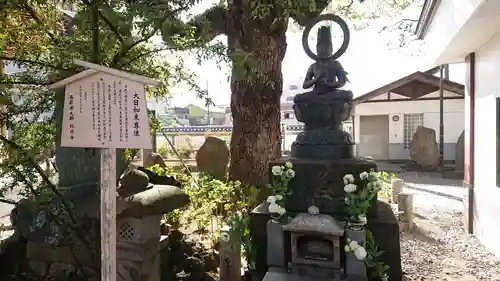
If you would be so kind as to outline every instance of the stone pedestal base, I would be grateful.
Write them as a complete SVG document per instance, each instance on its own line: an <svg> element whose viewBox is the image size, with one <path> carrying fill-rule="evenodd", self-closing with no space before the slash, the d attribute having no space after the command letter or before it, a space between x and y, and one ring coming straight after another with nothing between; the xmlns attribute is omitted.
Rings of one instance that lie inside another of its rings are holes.
<svg viewBox="0 0 500 281"><path fill-rule="evenodd" d="M368 220L367 230L371 231L377 244L384 253L381 259L390 267L388 273L390 281L402 281L401 255L400 251L399 230L398 222L390 206L386 203L379 201L377 203L377 212L375 217ZM252 244L256 251L256 276L264 276L268 270L267 261L267 238L266 227L270 217L267 208L267 203L262 203L251 212L250 219L250 230L252 237ZM293 279L263 279L272 281L283 280L295 280ZM280 278L292 278L294 277L280 276ZM290 253L285 253L288 260ZM267 278L273 277L268 274Z"/></svg>
<svg viewBox="0 0 500 281"><path fill-rule="evenodd" d="M291 153L296 157L302 159L319 159L323 160L336 159L352 159L354 154L354 145L350 144L340 145L306 145L295 143L293 143L291 147Z"/></svg>
<svg viewBox="0 0 500 281"><path fill-rule="evenodd" d="M295 274L284 271L277 268L271 268L265 275L263 281L318 281L318 279L316 278ZM332 279L331 278L325 279L320 280L337 281L368 281L368 279L355 276L347 276L347 278L343 278L339 277Z"/></svg>
<svg viewBox="0 0 500 281"><path fill-rule="evenodd" d="M294 179L290 182L288 187L292 194L287 198L286 205L287 212L307 213L307 209L311 206L315 197L316 197L315 205L320 209L322 213L331 215L342 221L346 213L346 206L344 200L345 195L343 178L345 174L353 174L356 179L360 182L359 174L365 171L369 172L372 169L376 170L376 164L371 161L359 159L316 160L289 158L283 158L270 163L270 169L275 165L283 165L288 161L292 163L294 167L295 175ZM367 214L373 216L376 212L376 204L373 204L372 210Z"/></svg>

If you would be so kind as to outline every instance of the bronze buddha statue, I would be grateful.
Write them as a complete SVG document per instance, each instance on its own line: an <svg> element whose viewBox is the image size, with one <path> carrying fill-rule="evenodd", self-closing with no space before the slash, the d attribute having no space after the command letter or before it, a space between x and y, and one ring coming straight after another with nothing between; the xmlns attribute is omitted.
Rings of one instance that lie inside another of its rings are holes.
<svg viewBox="0 0 500 281"><path fill-rule="evenodd" d="M316 60L308 69L303 84L303 88L306 89L313 87L313 92L320 94L324 94L334 92L336 92L348 82L347 74L340 62L334 59L330 58L333 51L330 28L326 26L323 26L318 29L317 44L316 48L318 57L325 58L327 59ZM347 91L342 91L337 94L343 95L341 96L352 94L351 92ZM352 95L350 97L346 96L347 99L352 98Z"/></svg>

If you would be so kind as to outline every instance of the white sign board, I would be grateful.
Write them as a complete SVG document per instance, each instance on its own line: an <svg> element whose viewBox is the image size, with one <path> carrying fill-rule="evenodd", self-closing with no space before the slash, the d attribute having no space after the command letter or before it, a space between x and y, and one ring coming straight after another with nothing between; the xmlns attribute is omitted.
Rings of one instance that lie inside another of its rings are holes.
<svg viewBox="0 0 500 281"><path fill-rule="evenodd" d="M144 85L138 82L114 76L106 73L99 72L93 75L78 80L66 85L61 143L61 147L115 148L139 148L152 149L152 140L150 133Z"/></svg>

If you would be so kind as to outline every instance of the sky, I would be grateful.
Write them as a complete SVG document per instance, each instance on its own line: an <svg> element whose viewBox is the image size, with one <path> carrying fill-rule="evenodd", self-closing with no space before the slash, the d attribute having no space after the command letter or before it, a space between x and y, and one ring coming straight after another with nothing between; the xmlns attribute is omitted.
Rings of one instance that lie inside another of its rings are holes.
<svg viewBox="0 0 500 281"><path fill-rule="evenodd" d="M338 59L349 74L350 83L344 87L352 91L356 97L416 71L424 71L435 66L433 59L426 55L428 46L425 41L417 40L402 48L391 47L398 39L399 33L388 31L380 31L385 26L395 21L381 18L371 22L368 28L358 31L351 30L351 41L347 52ZM284 80L283 101L286 97L304 91L301 87L306 70L313 62L303 51L301 40L302 34L287 32L287 50L282 68ZM202 87L208 86L209 95L216 105L228 105L230 101L230 89L228 79L230 74L227 66L220 66L213 60L208 60L199 65L195 61L188 58L185 65L197 74L197 83ZM194 104L204 107L204 101L196 98L195 94L190 93L181 86L172 92L174 92L171 102L173 106L185 106L189 104ZM452 66L450 70L450 79L463 84L463 70L458 66ZM402 13L401 17L417 19L422 8L415 6L409 8ZM193 9L193 14L197 14L202 12L214 3L210 0L206 0ZM298 85L298 90L289 90L290 85ZM310 35L311 49L316 45ZM225 36L220 36L217 40L226 41Z"/></svg>

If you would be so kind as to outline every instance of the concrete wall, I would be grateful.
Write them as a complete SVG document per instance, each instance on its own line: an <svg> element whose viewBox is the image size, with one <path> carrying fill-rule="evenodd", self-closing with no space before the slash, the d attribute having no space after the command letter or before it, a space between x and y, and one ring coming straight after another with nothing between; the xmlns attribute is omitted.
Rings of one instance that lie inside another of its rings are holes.
<svg viewBox="0 0 500 281"><path fill-rule="evenodd" d="M410 159L409 151L404 148L404 114L417 114L422 113L424 116L424 126L435 130L436 134L436 141L439 142L439 100L424 100L422 101L414 100L412 101L363 103L355 107L355 141L360 140L360 116L381 115L389 115L389 159L394 160L401 160ZM444 139L445 143L444 150L444 160L455 160L455 146L458 139L464 128L464 100L455 99L453 100L444 100ZM436 92L428 95L425 97L435 97L440 94ZM393 121L392 119L395 115L399 116L399 121ZM455 95L452 93L445 93L445 97ZM384 97L380 97L377 99L384 99ZM390 94L393 99L394 94Z"/></svg>
<svg viewBox="0 0 500 281"><path fill-rule="evenodd" d="M500 204L497 203L500 196L500 189L496 183L496 174L499 168L495 158L499 152L496 148L496 125L498 121L496 119L496 98L500 96L500 79L497 77L500 72L500 34L497 34L494 38L481 48L476 54L476 83L475 114L475 140L474 155L475 159L474 176L474 231L477 236L486 247L496 255L500 257L500 215Z"/></svg>

